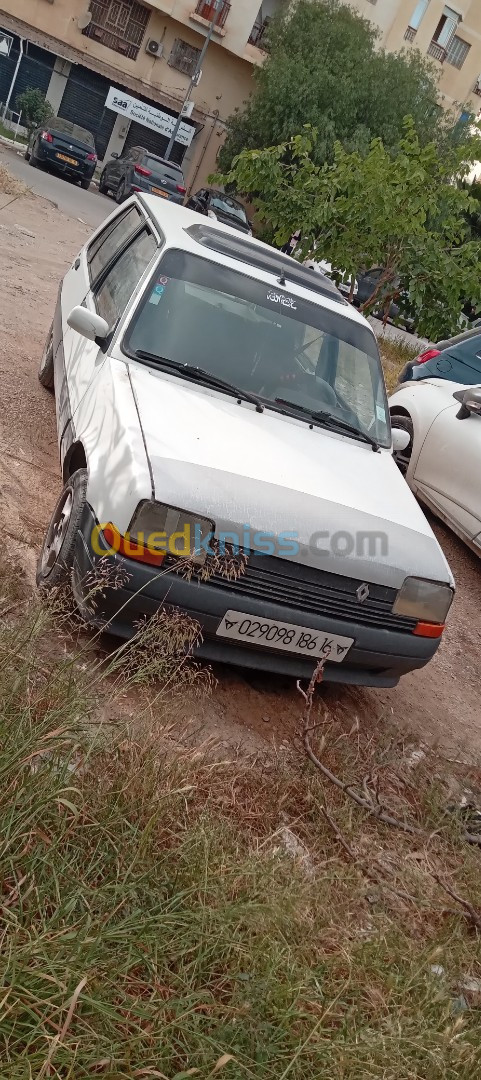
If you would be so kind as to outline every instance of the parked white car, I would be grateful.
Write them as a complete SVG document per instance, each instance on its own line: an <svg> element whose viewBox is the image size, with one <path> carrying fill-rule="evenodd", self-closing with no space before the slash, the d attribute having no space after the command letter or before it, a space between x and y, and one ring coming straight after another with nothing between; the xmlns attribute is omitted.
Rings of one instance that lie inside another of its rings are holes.
<svg viewBox="0 0 481 1080"><path fill-rule="evenodd" d="M262 243L150 195L129 198L93 235L65 275L39 373L42 384L55 387L60 453L64 486L48 527L38 565L38 584L49 587L70 578L77 604L87 619L122 636L130 635L137 620L165 604L190 612L203 629L200 656L309 678L319 657L327 659L327 680L392 687L403 673L426 664L437 648L453 593L453 577L432 531L393 461L388 407L376 339L367 321L344 301L331 282ZM246 571L231 581L208 559L225 545L244 551ZM125 581L117 588L106 588L87 603L92 572L100 566L121 567ZM397 435L397 447L407 443L403 432ZM193 574L179 572L188 560Z"/></svg>
<svg viewBox="0 0 481 1080"><path fill-rule="evenodd" d="M415 374L421 377L400 384L390 398L390 410L393 427L405 431L409 438L408 446L395 452L395 458L411 489L422 503L448 524L455 533L479 555L481 555L481 489L479 479L481 456L481 385L468 385L476 374L475 366L481 367L481 352L473 356L472 342L481 341L479 337L465 340L441 352L429 350L434 356L415 368Z"/></svg>
<svg viewBox="0 0 481 1080"><path fill-rule="evenodd" d="M347 271L337 270L333 268L331 263L325 260L318 260L311 258L304 261L304 265L313 270L317 273L326 275L335 281L340 292L346 297L350 297L352 278ZM354 279L353 298L357 296L358 290L358 284L356 279Z"/></svg>

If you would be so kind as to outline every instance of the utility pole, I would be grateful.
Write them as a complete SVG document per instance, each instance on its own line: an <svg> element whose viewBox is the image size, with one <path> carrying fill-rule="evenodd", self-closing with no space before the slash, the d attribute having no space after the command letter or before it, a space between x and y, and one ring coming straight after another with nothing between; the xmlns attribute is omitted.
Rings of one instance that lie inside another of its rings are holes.
<svg viewBox="0 0 481 1080"><path fill-rule="evenodd" d="M214 14L209 27L204 43L203 47L199 56L186 93L182 107L174 126L171 137L164 155L165 159L169 160L182 120L184 107L189 101L192 90L197 84L206 52L216 26L218 14L222 6L223 0L213 0Z"/></svg>

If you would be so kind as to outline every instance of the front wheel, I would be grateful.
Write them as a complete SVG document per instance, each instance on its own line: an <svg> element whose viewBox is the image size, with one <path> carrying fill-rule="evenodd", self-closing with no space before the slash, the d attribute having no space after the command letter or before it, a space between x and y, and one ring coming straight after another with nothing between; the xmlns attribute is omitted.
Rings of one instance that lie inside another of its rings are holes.
<svg viewBox="0 0 481 1080"><path fill-rule="evenodd" d="M74 559L77 531L80 527L83 513L86 502L88 474L86 469L79 469L68 479L56 505L46 532L37 566L36 580L39 587L49 589L64 585L69 581Z"/></svg>
<svg viewBox="0 0 481 1080"><path fill-rule="evenodd" d="M98 189L100 194L107 194L108 192L108 188L105 181L104 174L102 173L99 180L99 187Z"/></svg>
<svg viewBox="0 0 481 1080"><path fill-rule="evenodd" d="M119 205L125 200L126 196L126 188L125 181L123 178L119 183L116 193L116 201Z"/></svg>
<svg viewBox="0 0 481 1080"><path fill-rule="evenodd" d="M411 458L413 447L414 429L412 419L404 415L391 415L391 424L393 429L396 428L408 432L410 437L409 445L403 450L398 452L394 451L393 456L395 462L403 475L405 476L408 470Z"/></svg>

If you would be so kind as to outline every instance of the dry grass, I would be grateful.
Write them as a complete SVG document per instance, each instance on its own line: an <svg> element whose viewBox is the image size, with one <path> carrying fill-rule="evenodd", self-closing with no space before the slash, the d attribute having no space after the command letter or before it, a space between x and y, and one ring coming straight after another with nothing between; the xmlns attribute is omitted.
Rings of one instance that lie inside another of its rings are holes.
<svg viewBox="0 0 481 1080"><path fill-rule="evenodd" d="M459 989L462 978L481 976L480 940L459 907L437 884L436 873L478 907L480 851L462 841L462 815L445 811L467 784L477 797L481 775L475 768L455 775L433 754L415 758L400 740L326 714L318 697L312 715L314 745L324 738L323 761L346 781L366 780L398 815L424 830L421 836L407 836L367 818L340 790L327 788L303 756L300 739L288 768L275 761L216 761L211 747L187 746L173 755L153 709L148 729L98 729L95 716L100 686L112 685L112 673L88 653L50 659L44 647L62 612L33 604L14 624L0 629L0 903L3 909L0 960L0 1030L3 1074L11 1080L54 1077L60 1080L207 1077L220 1074L230 1080L472 1080L481 1071L481 1018L475 993ZM134 681L162 698L162 679L172 680L174 656L163 670L158 657L169 650L168 628L160 623L126 660L112 660L116 694ZM193 683L183 663L177 669L177 692ZM337 833L322 811L326 804ZM176 623L177 648L183 627Z"/></svg>
<svg viewBox="0 0 481 1080"><path fill-rule="evenodd" d="M9 195L19 196L26 193L28 189L22 182L13 177L5 166L0 163L0 192Z"/></svg>
<svg viewBox="0 0 481 1080"><path fill-rule="evenodd" d="M412 345L406 342L391 340L385 337L380 337L378 341L388 394L392 393L397 383L400 372L406 363L418 355L419 349L416 345Z"/></svg>

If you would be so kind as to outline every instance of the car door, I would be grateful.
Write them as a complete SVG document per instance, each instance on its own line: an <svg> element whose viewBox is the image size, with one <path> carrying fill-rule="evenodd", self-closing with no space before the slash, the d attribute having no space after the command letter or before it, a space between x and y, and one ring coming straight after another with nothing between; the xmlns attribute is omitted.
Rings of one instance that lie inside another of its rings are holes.
<svg viewBox="0 0 481 1080"><path fill-rule="evenodd" d="M61 308L63 351L62 374L59 381L56 374L56 398L59 441L62 445L62 438L74 415L93 376L99 351L99 347L69 327L67 320L72 309L79 305L96 311L94 292L111 264L128 241L146 222L139 206L130 206L115 214L82 250L63 280L61 291Z"/></svg>
<svg viewBox="0 0 481 1080"><path fill-rule="evenodd" d="M439 413L428 432L420 453L414 472L414 483L418 491L463 538L472 542L481 533L481 488L479 482L479 464L481 460L481 417L473 414L466 419L458 419L460 404L454 399L450 405ZM451 384L453 393L460 385Z"/></svg>
<svg viewBox="0 0 481 1080"><path fill-rule="evenodd" d="M106 320L114 335L135 293L143 288L144 280L153 269L159 250L159 242L145 218L139 229L132 233L117 250L97 279L92 288L91 296L93 309ZM109 354L91 342L87 342L87 355L90 380L84 379L84 392L73 415L72 427L65 442L64 453L74 438L81 440L89 458L96 447L103 443L122 440L122 431L112 430L113 419L108 371L102 381L103 393L98 392L99 381L98 376L111 361Z"/></svg>

